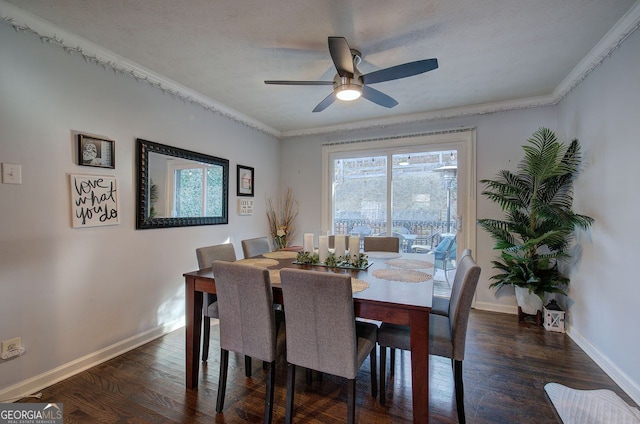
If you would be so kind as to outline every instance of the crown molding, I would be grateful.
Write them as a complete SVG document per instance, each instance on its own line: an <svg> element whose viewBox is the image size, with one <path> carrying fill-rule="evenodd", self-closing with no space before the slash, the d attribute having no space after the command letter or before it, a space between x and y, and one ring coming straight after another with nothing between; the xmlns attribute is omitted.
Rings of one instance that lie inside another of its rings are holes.
<svg viewBox="0 0 640 424"><path fill-rule="evenodd" d="M286 138L326 134L344 133L361 130L382 129L393 126L412 124L437 120L496 113L501 112L547 106L555 104L555 99L550 95L541 96L466 106L421 113L403 115L381 119L366 120L333 126L320 127L309 129L281 132L281 138Z"/></svg>
<svg viewBox="0 0 640 424"><path fill-rule="evenodd" d="M638 0L578 64L553 91L552 96L556 99L556 103L563 99L567 95L577 86L596 68L616 50L620 47L625 40L636 30L640 27L640 0Z"/></svg>
<svg viewBox="0 0 640 424"><path fill-rule="evenodd" d="M466 106L428 112L404 115L381 119L363 120L344 124L289 131L280 131L211 99L172 80L158 74L74 34L65 31L42 19L4 1L0 0L0 19L9 23L16 31L31 33L39 37L41 41L59 46L71 54L80 54L87 62L101 65L104 69L134 77L138 81L144 82L188 103L197 105L215 114L219 115L253 129L278 138L290 138L326 134L345 133L361 130L382 129L393 126L478 115L555 105L565 97L622 44L627 37L640 27L640 0L635 3L630 9L549 95Z"/></svg>
<svg viewBox="0 0 640 424"><path fill-rule="evenodd" d="M131 76L138 81L146 83L185 102L200 106L208 111L239 123L250 128L276 137L280 137L280 131L213 100L174 81L74 34L66 31L40 18L13 5L0 0L0 20L7 22L18 32L30 33L39 37L42 42L58 46L70 54L80 54L86 62L95 64L119 74Z"/></svg>

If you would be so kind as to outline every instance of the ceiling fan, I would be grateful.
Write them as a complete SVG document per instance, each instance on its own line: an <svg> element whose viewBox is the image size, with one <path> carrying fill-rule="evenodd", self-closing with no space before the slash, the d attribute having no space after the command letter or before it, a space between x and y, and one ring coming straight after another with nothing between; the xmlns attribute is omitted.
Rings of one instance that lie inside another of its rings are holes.
<svg viewBox="0 0 640 424"><path fill-rule="evenodd" d="M265 84L286 85L333 85L333 92L323 100L312 111L319 112L325 109L337 99L348 101L355 100L361 96L370 101L384 107L391 108L399 104L395 99L369 86L371 84L394 80L412 76L433 70L438 68L438 62L435 58L411 62L387 68L365 74L361 74L357 68L361 61L362 55L358 50L351 49L344 37L328 37L328 43L329 51L337 72L333 81L300 81L278 80L264 80Z"/></svg>

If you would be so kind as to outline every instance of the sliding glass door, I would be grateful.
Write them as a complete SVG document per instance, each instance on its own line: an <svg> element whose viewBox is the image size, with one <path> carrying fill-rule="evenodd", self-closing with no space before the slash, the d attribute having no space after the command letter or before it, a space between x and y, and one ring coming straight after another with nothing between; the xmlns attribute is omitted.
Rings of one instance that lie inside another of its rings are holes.
<svg viewBox="0 0 640 424"><path fill-rule="evenodd" d="M386 231L386 221L388 206L387 183L388 177L387 156L368 156L348 155L343 158L336 157L333 162L333 192L332 213L333 219L331 231L336 234L350 234L357 233L361 236L367 236Z"/></svg>
<svg viewBox="0 0 640 424"><path fill-rule="evenodd" d="M475 195L470 178L473 174L473 136L470 132L463 137L458 134L446 137L421 137L390 148L391 141L331 146L325 147L323 159L328 183L325 187L327 203L326 223L323 227L335 234L348 234L364 236L394 236L399 238L401 252L434 254L435 249L449 248L453 250L447 263L436 264L436 268L445 268L446 264L451 271L455 265L456 248L473 247L472 231L461 231L466 226L473 226L475 221ZM446 280L448 275L446 269L436 270L437 277Z"/></svg>
<svg viewBox="0 0 640 424"><path fill-rule="evenodd" d="M417 151L396 153L392 150L383 155L369 155L364 152L354 152L334 155L332 162L333 173L332 232L338 234L381 235L391 235L401 238L401 249L406 252L424 252L441 238L441 234L454 232L457 213L457 151Z"/></svg>

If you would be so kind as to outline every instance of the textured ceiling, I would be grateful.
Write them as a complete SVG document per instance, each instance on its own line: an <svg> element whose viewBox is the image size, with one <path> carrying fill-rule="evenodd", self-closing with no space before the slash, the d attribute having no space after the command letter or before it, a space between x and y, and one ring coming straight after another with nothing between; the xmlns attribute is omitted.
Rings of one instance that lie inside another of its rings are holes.
<svg viewBox="0 0 640 424"><path fill-rule="evenodd" d="M152 0L9 0L15 6L198 93L215 102L265 125L281 136L359 124L418 119L448 110L478 105L513 105L540 96L548 98L627 12L637 6L636 0L308 0ZM388 110L363 99L349 103L336 102L323 112L312 114L312 109L331 92L331 86L276 86L263 84L264 79L309 80L331 80L335 73L327 46L327 36L345 36L351 47L362 51L363 61L359 68L363 73L421 59L437 58L440 66L437 70L404 79L377 84L373 87L395 98L400 104Z"/></svg>

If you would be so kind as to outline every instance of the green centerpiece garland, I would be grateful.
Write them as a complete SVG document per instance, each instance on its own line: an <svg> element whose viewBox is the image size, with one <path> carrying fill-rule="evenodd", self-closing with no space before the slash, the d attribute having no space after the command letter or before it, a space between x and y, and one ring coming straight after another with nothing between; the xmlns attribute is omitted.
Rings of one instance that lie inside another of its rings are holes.
<svg viewBox="0 0 640 424"><path fill-rule="evenodd" d="M361 252L355 260L349 255L347 255L336 257L335 253L330 252L324 263L320 262L318 253L314 253L301 251L297 255L295 262L299 264L316 265L339 268L366 269L369 264L367 255Z"/></svg>

